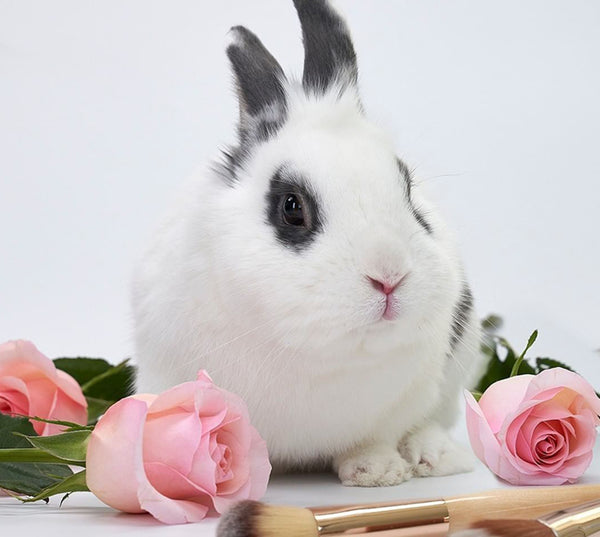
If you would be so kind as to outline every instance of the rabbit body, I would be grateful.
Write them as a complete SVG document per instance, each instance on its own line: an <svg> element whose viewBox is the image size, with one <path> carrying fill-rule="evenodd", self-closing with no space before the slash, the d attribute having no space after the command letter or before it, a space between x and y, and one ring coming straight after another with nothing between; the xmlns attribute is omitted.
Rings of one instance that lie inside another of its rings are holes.
<svg viewBox="0 0 600 537"><path fill-rule="evenodd" d="M240 144L219 168L198 173L183 186L136 270L132 288L139 390L156 392L195 378L199 369L206 369L217 385L241 395L248 405L252 422L266 441L273 465L281 469L334 467L345 485L394 485L414 475L439 475L468 470L471 458L450 440L446 430L455 418L459 391L480 370L478 323L453 238L434 209L423 196L385 134L365 117L356 87L352 59L342 62L327 80L322 70L312 83L307 62L302 83L287 80L254 34L237 26L228 53L238 80L241 107ZM346 37L344 23L324 0L297 1L308 60L310 33L310 9L322 9ZM248 77L263 77L258 93Z"/></svg>

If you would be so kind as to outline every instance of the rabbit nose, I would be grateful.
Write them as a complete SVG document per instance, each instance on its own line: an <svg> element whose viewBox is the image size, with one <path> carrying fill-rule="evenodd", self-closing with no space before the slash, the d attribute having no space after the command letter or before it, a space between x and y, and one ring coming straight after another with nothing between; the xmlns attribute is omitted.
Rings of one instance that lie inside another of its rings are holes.
<svg viewBox="0 0 600 537"><path fill-rule="evenodd" d="M403 281L403 277L395 281L392 281L385 279L382 281L369 276L367 276L371 283L373 287L377 290L382 292L386 295L391 294L398 286Z"/></svg>

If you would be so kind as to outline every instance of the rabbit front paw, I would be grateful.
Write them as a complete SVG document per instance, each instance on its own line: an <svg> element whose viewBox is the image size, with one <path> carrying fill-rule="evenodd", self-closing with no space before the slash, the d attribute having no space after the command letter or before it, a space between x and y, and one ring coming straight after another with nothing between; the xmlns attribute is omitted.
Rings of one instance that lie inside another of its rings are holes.
<svg viewBox="0 0 600 537"><path fill-rule="evenodd" d="M469 472L474 469L474 458L470 451L454 441L444 429L437 425L431 425L412 434L401 442L398 450L411 465L415 476L441 476Z"/></svg>
<svg viewBox="0 0 600 537"><path fill-rule="evenodd" d="M370 446L358 449L338 457L334 464L341 482L345 486L377 487L398 485L412 477L411 465L403 458L394 446Z"/></svg>

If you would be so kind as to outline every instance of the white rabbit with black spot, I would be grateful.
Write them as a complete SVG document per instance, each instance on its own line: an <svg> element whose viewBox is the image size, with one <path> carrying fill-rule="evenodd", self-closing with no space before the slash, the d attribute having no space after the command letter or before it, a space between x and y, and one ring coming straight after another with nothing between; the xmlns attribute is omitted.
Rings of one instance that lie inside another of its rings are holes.
<svg viewBox="0 0 600 537"><path fill-rule="evenodd" d="M420 190L386 134L367 118L358 94L356 56L346 24L326 0L294 0L304 35L305 61L302 81L288 80L279 65L254 34L242 27L233 27L227 52L236 78L240 106L239 141L211 171L194 176L183 187L136 270L132 290L140 390L155 392L195 378L198 369L206 369L218 385L239 395L247 402L252 421L267 443L273 466L284 469L334 467L344 485L371 486L395 485L415 475L445 475L470 469L471 457L450 439L446 430L456 416L459 393L480 369L479 325L452 234Z"/></svg>

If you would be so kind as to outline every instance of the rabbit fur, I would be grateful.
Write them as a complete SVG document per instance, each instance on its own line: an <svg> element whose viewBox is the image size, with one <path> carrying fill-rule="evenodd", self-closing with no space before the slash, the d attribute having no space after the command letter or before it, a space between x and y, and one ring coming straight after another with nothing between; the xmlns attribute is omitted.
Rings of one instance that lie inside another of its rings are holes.
<svg viewBox="0 0 600 537"><path fill-rule="evenodd" d="M182 187L135 271L132 292L139 390L156 392L195 378L198 369L206 369L217 385L239 394L247 403L253 423L267 443L273 467L284 470L334 467L344 485L369 486L395 485L415 475L445 475L470 469L471 456L450 439L447 430L456 417L459 393L479 370L479 325L452 234L424 195L386 134L366 117L358 92L356 58L346 23L326 0L294 0L303 32L305 61L302 81L290 80L255 35L243 27L232 27L227 52L235 77L240 107L239 140L210 171L198 173Z"/></svg>

